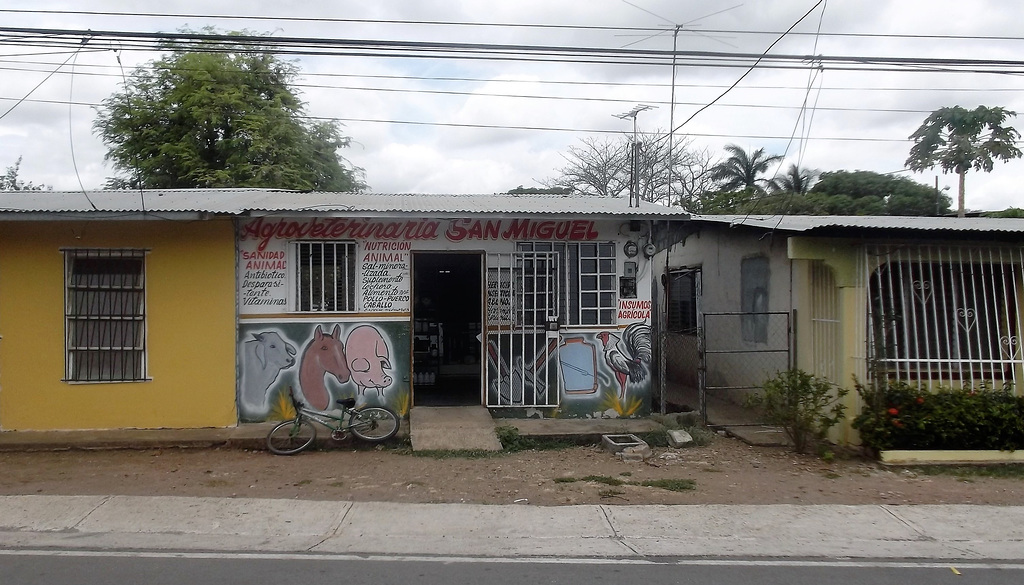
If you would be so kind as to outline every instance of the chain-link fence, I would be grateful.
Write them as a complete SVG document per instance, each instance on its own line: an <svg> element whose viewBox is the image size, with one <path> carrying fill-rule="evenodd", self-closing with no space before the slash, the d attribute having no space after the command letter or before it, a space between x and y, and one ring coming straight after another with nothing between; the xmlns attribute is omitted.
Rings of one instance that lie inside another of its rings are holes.
<svg viewBox="0 0 1024 585"><path fill-rule="evenodd" d="M665 411L672 412L699 410L699 377L700 359L699 338L695 330L691 333L669 332L663 336L662 348L665 353Z"/></svg>
<svg viewBox="0 0 1024 585"><path fill-rule="evenodd" d="M753 425L762 423L760 410L747 406L748 397L761 389L764 381L789 368L791 363L791 322L789 312L737 312L733 313L703 313L702 318L701 364L698 370L699 407L708 423L719 425Z"/></svg>

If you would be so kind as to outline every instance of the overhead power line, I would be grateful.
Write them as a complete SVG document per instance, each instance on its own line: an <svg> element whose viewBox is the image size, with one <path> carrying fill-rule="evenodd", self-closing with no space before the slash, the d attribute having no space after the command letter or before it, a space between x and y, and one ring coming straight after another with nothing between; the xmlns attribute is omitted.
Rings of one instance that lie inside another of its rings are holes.
<svg viewBox="0 0 1024 585"><path fill-rule="evenodd" d="M195 19L215 20L289 22L340 24L439 26L484 28L538 29L654 33L671 31L671 27L537 23L443 21L400 19L367 19L324 17L316 17L228 14L166 13L37 9L0 9L0 13L19 14L94 16L111 17ZM1024 41L1024 37L1011 35L973 35L931 34L807 31L790 31L786 36L813 36L846 38L943 40L992 41ZM711 29L702 27L691 29L683 28L685 32L708 34L778 36L784 31L747 29Z"/></svg>
<svg viewBox="0 0 1024 585"><path fill-rule="evenodd" d="M385 74L365 74L305 71L298 74L297 78L336 78L439 82L517 85L541 85L621 88L667 88L671 85L666 82L638 82L538 79L432 76ZM917 87L850 85L825 85L820 88L822 92L839 91L876 92L956 92L973 93L1006 92L1020 93L1020 87L996 87L974 84L970 87L942 86L929 85ZM93 64L77 64L76 75L122 78L117 65ZM61 63L46 61L32 61L0 57L0 63L35 65L39 67L8 67L0 66L0 70L34 72L47 72ZM757 84L744 84L740 90L759 90L806 91L806 87L794 85ZM675 87L684 88L719 89L726 88L729 84L701 83L677 83ZM85 72L81 69L113 70L112 73ZM57 75L69 74L62 70Z"/></svg>
<svg viewBox="0 0 1024 585"><path fill-rule="evenodd" d="M753 63L764 66L787 66L806 67L808 63L842 69L875 70L885 67L914 69L1002 73L1024 73L1024 61L1011 59L986 59L821 55L804 55L682 50L678 51L629 48L412 41L372 39L333 39L313 37L280 37L182 32L174 33L97 30L0 27L0 34L21 35L20 42L51 46L56 43L78 43L87 38L93 44L107 42L110 50L153 50L165 48L210 52L242 49L292 55L383 57L418 57L456 59L480 59L514 61L536 60L558 62L642 65L669 65L674 58L679 65L748 67ZM14 42L0 39L0 45Z"/></svg>

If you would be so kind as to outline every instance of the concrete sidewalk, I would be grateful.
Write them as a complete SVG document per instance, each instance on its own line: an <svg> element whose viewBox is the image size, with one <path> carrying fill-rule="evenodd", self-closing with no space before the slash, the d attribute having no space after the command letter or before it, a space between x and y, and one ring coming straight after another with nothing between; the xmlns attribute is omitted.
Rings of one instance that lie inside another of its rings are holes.
<svg viewBox="0 0 1024 585"><path fill-rule="evenodd" d="M506 558L543 557L596 558L733 557L976 560L1024 561L1024 507L970 506L843 506L839 505L703 506L609 506L599 505L548 507L507 505L411 504L250 499L104 496L4 496L0 498L0 548L131 549L135 550L299 552L333 554L480 556Z"/></svg>

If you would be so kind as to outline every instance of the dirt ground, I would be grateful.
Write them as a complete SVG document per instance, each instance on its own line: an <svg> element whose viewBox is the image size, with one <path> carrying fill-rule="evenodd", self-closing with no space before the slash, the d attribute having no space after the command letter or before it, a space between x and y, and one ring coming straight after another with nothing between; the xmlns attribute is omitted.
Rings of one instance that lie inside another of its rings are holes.
<svg viewBox="0 0 1024 585"><path fill-rule="evenodd" d="M349 445L287 457L231 448L0 453L0 494L107 495L158 495L406 502L555 505L588 504L953 504L1024 505L1024 478L968 477L889 468L859 458L846 458L827 463L814 456L799 456L777 447L752 447L734 439L719 436L708 446L679 449L659 448L648 463L623 462L596 446L504 454L483 458L437 458L412 455L406 451ZM696 489L680 492L632 484L659 479L692 479ZM593 475L604 480L580 480ZM608 485L618 479L623 485Z"/></svg>

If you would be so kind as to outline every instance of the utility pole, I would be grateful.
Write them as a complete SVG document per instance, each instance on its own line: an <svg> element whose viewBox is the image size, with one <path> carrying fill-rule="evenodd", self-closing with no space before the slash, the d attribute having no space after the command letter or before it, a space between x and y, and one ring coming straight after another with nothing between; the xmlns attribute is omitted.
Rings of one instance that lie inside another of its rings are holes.
<svg viewBox="0 0 1024 585"><path fill-rule="evenodd" d="M674 186L673 175L675 169L674 160L674 111L675 101L676 79L677 39L682 25L677 24L674 29L673 36L671 87L670 100L670 112L668 150L668 206L672 206L673 186ZM693 203L688 200L687 211L691 209L690 203Z"/></svg>
<svg viewBox="0 0 1024 585"><path fill-rule="evenodd" d="M622 119L632 119L633 127L631 146L630 198L629 203L629 207L640 207L639 180L639 146L637 140L637 116L640 112L656 108L656 106L644 105L641 104L634 107L628 112L613 116Z"/></svg>

